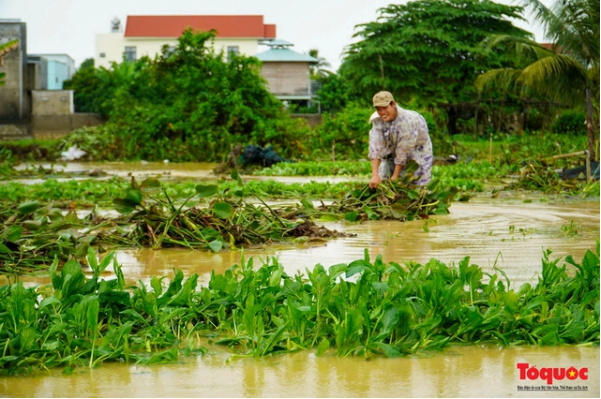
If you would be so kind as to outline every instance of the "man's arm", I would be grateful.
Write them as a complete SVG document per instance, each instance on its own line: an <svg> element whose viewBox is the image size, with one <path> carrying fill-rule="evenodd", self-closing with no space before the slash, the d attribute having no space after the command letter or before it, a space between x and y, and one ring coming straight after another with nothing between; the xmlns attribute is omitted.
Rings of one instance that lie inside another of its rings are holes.
<svg viewBox="0 0 601 399"><path fill-rule="evenodd" d="M378 171L380 163L380 158L376 158L371 160L372 172L372 176L369 183L369 187L373 189L375 189L382 181L379 175Z"/></svg>
<svg viewBox="0 0 601 399"><path fill-rule="evenodd" d="M402 165L396 163L392 174L390 178L392 180L396 180L400 174L402 170Z"/></svg>

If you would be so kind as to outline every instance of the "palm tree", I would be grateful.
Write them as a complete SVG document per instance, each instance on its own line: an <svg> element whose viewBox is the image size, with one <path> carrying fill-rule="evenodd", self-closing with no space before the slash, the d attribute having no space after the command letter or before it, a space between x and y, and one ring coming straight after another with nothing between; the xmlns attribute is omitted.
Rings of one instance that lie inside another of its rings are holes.
<svg viewBox="0 0 601 399"><path fill-rule="evenodd" d="M317 80L320 78L324 78L334 73L324 68L330 68L332 64L328 63L324 57L319 56L319 52L318 49L310 49L308 55L318 60L318 63L310 66L311 78Z"/></svg>
<svg viewBox="0 0 601 399"><path fill-rule="evenodd" d="M557 0L549 9L540 0L521 0L522 6L532 12L535 21L541 25L545 32L545 38L552 43L551 49L529 40L505 36L490 37L488 46L493 47L501 43L509 44L515 52L518 60L522 61L523 68L493 70L479 76L475 83L479 91L495 85L516 91L522 96L538 95L549 100L572 106L586 111L588 150L591 157L595 157L595 140L598 132L599 114L599 92L600 20L599 0Z"/></svg>

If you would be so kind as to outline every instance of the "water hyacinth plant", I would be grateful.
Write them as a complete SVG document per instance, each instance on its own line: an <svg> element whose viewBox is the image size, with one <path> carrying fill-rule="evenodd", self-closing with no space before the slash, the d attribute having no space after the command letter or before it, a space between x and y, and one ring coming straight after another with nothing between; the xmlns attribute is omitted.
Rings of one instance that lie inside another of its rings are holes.
<svg viewBox="0 0 601 399"><path fill-rule="evenodd" d="M35 201L0 209L0 218L4 226L0 234L0 274L18 273L50 265L55 257L62 264L70 259L82 259L91 245L102 250L108 247L150 247L156 249L168 247L184 247L192 249L203 249L218 252L225 248L235 249L239 246L262 245L302 237L310 239L347 236L342 233L319 226L308 218L302 219L285 212L285 208L273 209L257 196L262 204L257 205L246 201L239 192L236 201L215 197L219 186L201 184L197 185L194 194L176 204L157 179L148 179L139 184L132 177L130 187L125 190L120 197L113 199L113 206L122 215L117 217L102 215L97 208L81 218L73 210L63 213L61 209ZM197 198L193 206L188 206L193 197ZM154 196L162 192L162 199Z"/></svg>
<svg viewBox="0 0 601 399"><path fill-rule="evenodd" d="M78 261L68 261L59 272L57 261L49 269L52 285L26 288L20 281L0 287L0 371L9 376L60 366L67 374L77 367L95 367L105 361L152 363L173 361L181 355L210 355L212 345L227 345L235 356L263 356L312 349L320 356L396 357L431 350L439 350L454 344L539 345L599 345L599 245L597 241L596 254L589 250L579 264L569 255L563 265L549 258L550 250L543 254L541 275L534 286L527 283L514 289L502 270L489 275L465 258L457 264L445 264L432 258L427 264L383 262L380 255L372 262L366 251L363 259L326 268L319 264L304 274L288 275L276 258L270 258L256 269L252 258L220 274L212 273L207 286L199 286L196 273L187 278L177 269L171 277L153 277L148 285L126 286L122 270L111 254L99 262L91 248L85 260L93 275L87 277ZM100 276L112 263L115 277L106 280Z"/></svg>
<svg viewBox="0 0 601 399"><path fill-rule="evenodd" d="M170 247L181 247L214 251L289 241L302 236L310 241L350 235L317 225L317 220L347 220L352 222L373 219L392 219L402 221L437 213L447 213L453 193L450 189L439 189L436 180L425 188L409 185L410 173L401 182L381 185L378 190L370 190L365 184L361 189L350 191L342 201L317 207L306 197L296 204L268 205L256 188L243 182L237 173L232 173L235 184L220 192L217 184L197 184L193 193L182 199L172 199L165 187L157 179L149 178L139 184L132 176L130 185L111 203L121 216L108 216L97 208L81 218L72 209L65 213L52 205L33 201L0 209L0 218L4 226L0 234L0 273L17 273L49 265L56 256L62 264L71 258L82 259L90 246L103 250L121 247L149 247L155 249Z"/></svg>

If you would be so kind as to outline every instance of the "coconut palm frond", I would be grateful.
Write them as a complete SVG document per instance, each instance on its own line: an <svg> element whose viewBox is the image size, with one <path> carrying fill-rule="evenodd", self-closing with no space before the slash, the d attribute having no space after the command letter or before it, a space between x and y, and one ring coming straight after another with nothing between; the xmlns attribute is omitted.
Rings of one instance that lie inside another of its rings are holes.
<svg viewBox="0 0 601 399"><path fill-rule="evenodd" d="M526 9L530 9L534 22L540 24L543 29L546 33L546 38L552 39L551 35L549 35L549 29L550 25L556 23L557 18L553 11L540 1L538 0L522 0L520 5Z"/></svg>
<svg viewBox="0 0 601 399"><path fill-rule="evenodd" d="M600 87L600 67L601 66L597 65L588 69L587 74L588 78L591 83L592 87L596 87L597 91L599 91Z"/></svg>
<svg viewBox="0 0 601 399"><path fill-rule="evenodd" d="M17 39L1 44L0 45L0 66L4 65L3 64L3 56L9 52L17 48L18 46L18 39Z"/></svg>
<svg viewBox="0 0 601 399"><path fill-rule="evenodd" d="M585 108L587 116L587 138L589 154L595 154L595 141L598 136L598 129L594 128L593 121L599 113L599 93L600 15L599 0L555 0L551 9L538 0L521 0L522 7L529 10L535 21L544 28L546 38L553 42L557 54L537 61L525 68L517 83L522 87L522 94L526 89L535 91L549 100L562 102L576 108Z"/></svg>
<svg viewBox="0 0 601 399"><path fill-rule="evenodd" d="M555 51L529 39L525 38L507 35L493 35L482 43L487 51L491 51L494 47L505 46L507 52L513 53L517 59L527 62L533 62L542 58L552 56L556 54Z"/></svg>
<svg viewBox="0 0 601 399"><path fill-rule="evenodd" d="M511 90L515 85L522 72L522 69L514 69L507 68L503 69L498 69L492 70L478 76L474 84L479 93L487 90L491 90L497 88L504 90Z"/></svg>
<svg viewBox="0 0 601 399"><path fill-rule="evenodd" d="M525 68L524 69L521 78L527 85L535 85L547 83L552 83L554 80L566 75L576 84L581 82L585 84L587 77L587 73L581 64L571 57L564 55L555 55L557 56L543 58Z"/></svg>
<svg viewBox="0 0 601 399"><path fill-rule="evenodd" d="M600 16L598 0L572 0L570 1L557 1L553 8L554 18L549 20L548 34L560 48L562 53L570 55L586 65L592 65L599 60L599 51L600 35L599 22Z"/></svg>
<svg viewBox="0 0 601 399"><path fill-rule="evenodd" d="M317 63L310 66L311 76L314 78L323 78L333 74L334 73L326 68L331 68L331 65L325 58L320 56L318 49L309 49L308 55L312 57L317 59L318 61Z"/></svg>
<svg viewBox="0 0 601 399"><path fill-rule="evenodd" d="M581 108L585 99L583 88L587 86L587 71L583 69L582 65L572 58L564 55L558 55L554 57L547 57L532 64L523 70L518 80L518 84L522 87L522 94L524 94L524 88L535 91L540 96L562 103L568 103Z"/></svg>
<svg viewBox="0 0 601 399"><path fill-rule="evenodd" d="M18 39L17 39L1 44L0 45L0 57L12 50L16 48L18 45Z"/></svg>

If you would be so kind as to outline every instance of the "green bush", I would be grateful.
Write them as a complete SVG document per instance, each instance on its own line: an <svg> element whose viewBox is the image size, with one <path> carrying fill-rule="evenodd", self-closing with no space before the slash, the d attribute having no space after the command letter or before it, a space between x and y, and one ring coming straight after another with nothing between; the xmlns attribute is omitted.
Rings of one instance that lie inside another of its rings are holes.
<svg viewBox="0 0 601 399"><path fill-rule="evenodd" d="M551 129L554 133L566 134L579 135L586 135L586 118L584 113L572 110L568 110L560 113L552 124Z"/></svg>
<svg viewBox="0 0 601 399"><path fill-rule="evenodd" d="M369 132L371 128L369 121L370 116L374 110L356 103L350 103L342 111L334 115L330 114L323 114L323 121L321 125L316 126L311 137L310 146L314 150L311 156L319 158L331 158L333 145L335 155L337 160L348 159L366 158L367 154L369 138Z"/></svg>
<svg viewBox="0 0 601 399"><path fill-rule="evenodd" d="M83 127L75 130L61 140L59 147L60 152L66 151L71 147L75 145L80 149L87 153L82 159L88 161L97 161L101 160L112 161L126 159L127 155L124 150L121 140L117 136L114 130L116 126L108 124L89 127Z"/></svg>
<svg viewBox="0 0 601 399"><path fill-rule="evenodd" d="M114 63L110 69L102 68L97 69L83 68L80 76L74 78L71 84L78 87L87 82L93 86L81 100L92 111L108 116L108 121L103 128L77 131L62 143L65 149L74 144L89 152L89 159L141 159L152 161L168 159L172 161L221 161L226 157L232 145L241 144L272 145L275 151L286 157L300 157L302 139L308 134L308 126L292 120L284 110L281 102L266 89L264 80L260 73L260 62L255 58L235 55L228 58L222 52L216 53L211 45L215 32L194 32L189 28L181 36L175 49L164 47L162 53L154 59L146 57L134 62Z"/></svg>
<svg viewBox="0 0 601 399"><path fill-rule="evenodd" d="M35 140L25 139L27 140L9 141L3 141L0 145L0 150L4 149L12 155L14 162L25 161L29 162L42 161L54 162L60 158L60 140Z"/></svg>

